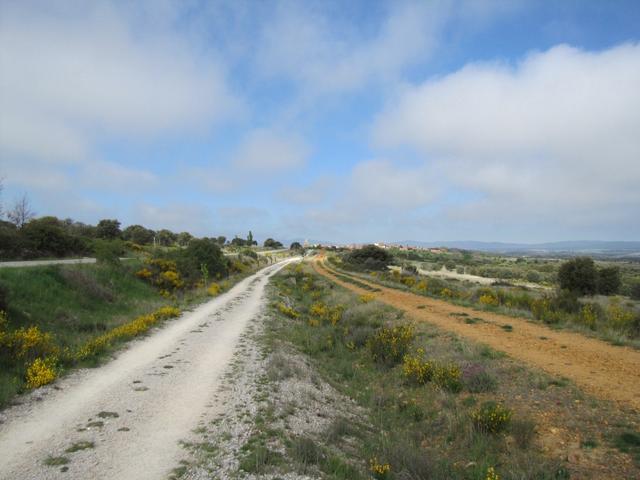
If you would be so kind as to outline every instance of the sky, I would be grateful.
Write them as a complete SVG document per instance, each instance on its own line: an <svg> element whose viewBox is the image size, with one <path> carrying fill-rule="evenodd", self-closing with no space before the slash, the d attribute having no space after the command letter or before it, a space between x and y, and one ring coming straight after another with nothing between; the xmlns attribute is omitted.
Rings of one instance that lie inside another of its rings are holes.
<svg viewBox="0 0 640 480"><path fill-rule="evenodd" d="M472 240L534 243L567 240L640 240L640 2L616 0L268 1L141 0L137 1L0 1L0 172L4 210L25 193L37 215L53 215L94 224L102 218L206 236L245 236L250 229L260 242L267 237L337 242Z"/></svg>

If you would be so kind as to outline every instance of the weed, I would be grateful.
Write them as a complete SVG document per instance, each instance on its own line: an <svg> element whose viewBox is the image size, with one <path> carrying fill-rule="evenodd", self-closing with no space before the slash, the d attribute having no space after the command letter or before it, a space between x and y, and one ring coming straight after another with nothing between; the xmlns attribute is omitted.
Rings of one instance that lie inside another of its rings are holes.
<svg viewBox="0 0 640 480"><path fill-rule="evenodd" d="M64 451L67 453L72 453L83 450L87 449L91 449L95 448L95 446L94 442L88 441L78 441L80 442L76 442L69 447Z"/></svg>
<svg viewBox="0 0 640 480"><path fill-rule="evenodd" d="M49 456L43 461L44 465L51 466L59 466L68 464L70 461L68 457L60 456L54 457L56 456Z"/></svg>

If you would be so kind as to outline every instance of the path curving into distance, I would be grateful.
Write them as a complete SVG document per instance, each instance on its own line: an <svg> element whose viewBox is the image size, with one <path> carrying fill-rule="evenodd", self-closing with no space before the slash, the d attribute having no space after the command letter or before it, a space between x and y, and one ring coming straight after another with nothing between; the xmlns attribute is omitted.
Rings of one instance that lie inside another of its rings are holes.
<svg viewBox="0 0 640 480"><path fill-rule="evenodd" d="M518 318L455 305L447 302L384 286L341 271L339 274L352 278L363 284L378 288L376 292L369 291L335 277L336 272L317 259L311 263L315 271L341 286L357 293L374 295L376 300L404 311L416 320L428 322L439 327L506 353L512 357L552 374L568 378L585 391L599 398L612 400L640 412L640 351L628 347L616 346L574 332L554 330L544 325ZM467 324L462 317L451 314L465 313L469 316L482 318L482 322ZM505 331L502 327L507 324L513 327L513 331Z"/></svg>
<svg viewBox="0 0 640 480"><path fill-rule="evenodd" d="M0 479L151 479L166 478L173 467L177 467L183 451L179 443L197 424L203 413L222 408L215 395L241 335L250 321L260 314L265 302L264 290L269 278L284 266L298 259L290 259L268 267L242 281L226 293L188 312L142 339L133 342L112 361L99 368L78 371L56 382L39 402L34 394L23 404L9 408L0 414ZM70 462L62 466L48 466L43 463L47 457L66 457ZM80 442L91 442L94 446L69 453L64 451Z"/></svg>

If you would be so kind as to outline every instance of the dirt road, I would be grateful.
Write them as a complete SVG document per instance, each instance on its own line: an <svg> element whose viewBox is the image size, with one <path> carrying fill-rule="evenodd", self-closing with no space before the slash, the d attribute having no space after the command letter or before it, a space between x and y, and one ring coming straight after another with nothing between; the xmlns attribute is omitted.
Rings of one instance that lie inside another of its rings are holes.
<svg viewBox="0 0 640 480"><path fill-rule="evenodd" d="M147 337L133 343L114 360L100 368L77 372L46 388L36 392L21 405L10 408L0 414L0 479L151 479L166 478L171 469L178 466L181 453L180 440L196 427L201 414L225 408L214 399L221 375L231 358L237 341L249 321L259 314L264 302L264 287L270 277L292 259L266 268L241 282L228 292L188 313ZM45 465L47 459L60 458L55 466Z"/></svg>
<svg viewBox="0 0 640 480"><path fill-rule="evenodd" d="M431 323L441 328L490 346L526 363L544 370L548 373L565 377L573 381L581 388L597 397L614 401L640 412L640 352L631 348L616 346L575 333L553 330L543 325L530 322L526 320L458 306L442 301L364 281L359 277L353 277L361 282L381 289L373 294L377 300L409 313L414 319ZM372 293L343 281L333 275L329 268L318 262L313 262L315 270L343 287L361 293ZM468 324L466 319L475 317L483 320ZM464 318L460 313L468 315Z"/></svg>

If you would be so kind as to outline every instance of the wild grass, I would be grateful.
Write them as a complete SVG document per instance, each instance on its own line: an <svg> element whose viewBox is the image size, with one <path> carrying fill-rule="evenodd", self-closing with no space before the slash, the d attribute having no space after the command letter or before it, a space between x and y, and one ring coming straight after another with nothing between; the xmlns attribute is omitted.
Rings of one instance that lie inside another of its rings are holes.
<svg viewBox="0 0 640 480"><path fill-rule="evenodd" d="M485 479L489 468L494 468L501 478L556 478L554 473L561 468L560 462L547 458L534 447L534 426L520 422L521 416L507 405L487 404L500 388L500 380L493 372L493 362L501 362L500 354L483 355L482 347L470 346L428 328L413 335L400 334L407 324L393 309L375 302L361 303L357 296L335 287L307 270L291 268L274 277L274 322L271 326L271 335L288 341L303 354L310 357L326 381L355 401L368 412L369 428L356 427L344 418L336 419L327 430L325 440L314 438L293 439L291 455L301 464L325 471L323 467L331 453L327 445L346 451L355 451L353 461L362 475L387 475L391 478L468 479ZM432 381L408 382L403 372L404 362L397 363L394 347L403 349L400 360L419 348L425 360L433 361ZM312 305L320 301L329 308L341 305L342 314L337 322L308 322L314 316ZM279 311L276 304L286 301L299 315L293 318ZM372 341L388 341L394 348L370 348ZM479 411L487 414L474 421L473 413ZM377 361L383 351L390 361ZM304 283L313 285L312 289L303 292ZM511 474L518 465L518 476ZM481 403L472 395L482 396ZM385 464L390 469L383 473Z"/></svg>

